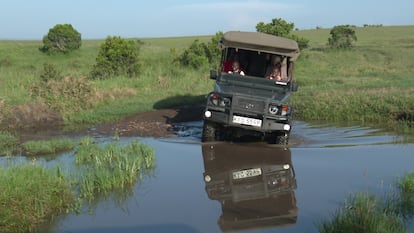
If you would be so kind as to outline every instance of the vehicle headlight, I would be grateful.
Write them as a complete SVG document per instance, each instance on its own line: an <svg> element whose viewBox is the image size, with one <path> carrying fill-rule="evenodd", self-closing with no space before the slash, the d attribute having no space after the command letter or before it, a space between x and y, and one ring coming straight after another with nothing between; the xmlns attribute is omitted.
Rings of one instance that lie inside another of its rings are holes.
<svg viewBox="0 0 414 233"><path fill-rule="evenodd" d="M211 103L216 106L218 106L219 102L219 95L217 93L213 93L209 96L211 97L209 98Z"/></svg>
<svg viewBox="0 0 414 233"><path fill-rule="evenodd" d="M278 106L274 105L270 105L269 108L269 113L274 114L272 115L276 115L278 112Z"/></svg>
<svg viewBox="0 0 414 233"><path fill-rule="evenodd" d="M278 115L283 116L287 115L290 111L290 109L289 105L284 105L270 104L268 110L269 113L273 115Z"/></svg>
<svg viewBox="0 0 414 233"><path fill-rule="evenodd" d="M212 93L211 95L210 93L209 99L212 105L222 107L230 106L231 104L231 98L227 97L223 97L221 96L217 93Z"/></svg>

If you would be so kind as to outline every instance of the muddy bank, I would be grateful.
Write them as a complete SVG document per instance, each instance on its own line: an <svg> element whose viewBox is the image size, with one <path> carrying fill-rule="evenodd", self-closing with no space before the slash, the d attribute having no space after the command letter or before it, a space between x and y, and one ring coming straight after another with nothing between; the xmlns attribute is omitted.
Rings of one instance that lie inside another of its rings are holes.
<svg viewBox="0 0 414 233"><path fill-rule="evenodd" d="M191 106L183 106L172 108L155 110L136 114L126 117L119 121L104 124L96 126L91 130L95 131L99 134L113 136L113 135L126 136L153 137L168 137L174 135L173 128L174 123L194 121L198 121L202 119L202 112L205 106L201 105L195 105Z"/></svg>
<svg viewBox="0 0 414 233"><path fill-rule="evenodd" d="M117 135L131 137L135 136L142 137L169 137L174 136L173 127L175 123L194 121L198 121L202 119L203 105L193 105L189 106L183 106L160 109L134 114L123 118L117 121L113 122L96 125L79 131L69 131L64 130L63 120L56 114L52 112L39 109L35 111L29 111L33 108L17 109L13 120L3 121L1 125L0 130L7 131L19 136L21 142L32 140L46 140L52 137L92 134L112 136Z"/></svg>

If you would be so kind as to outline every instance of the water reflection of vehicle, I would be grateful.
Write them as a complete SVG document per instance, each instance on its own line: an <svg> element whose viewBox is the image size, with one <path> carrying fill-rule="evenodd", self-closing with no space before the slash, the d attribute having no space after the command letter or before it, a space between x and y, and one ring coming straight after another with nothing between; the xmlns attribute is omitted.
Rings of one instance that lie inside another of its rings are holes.
<svg viewBox="0 0 414 233"><path fill-rule="evenodd" d="M285 147L277 147L261 144L257 145L253 145L225 143L206 143L202 145L202 150L205 172L204 171L205 188L209 198L220 202L222 207L222 214L217 222L223 231L230 231L291 225L296 223L298 210L297 210L295 194L296 184L295 173L292 164L290 149Z"/></svg>

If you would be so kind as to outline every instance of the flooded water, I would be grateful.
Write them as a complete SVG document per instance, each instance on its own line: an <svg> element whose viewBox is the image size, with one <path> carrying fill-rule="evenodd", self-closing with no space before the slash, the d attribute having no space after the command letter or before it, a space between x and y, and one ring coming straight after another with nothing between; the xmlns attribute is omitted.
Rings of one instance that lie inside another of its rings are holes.
<svg viewBox="0 0 414 233"><path fill-rule="evenodd" d="M66 216L56 222L51 232L57 233L156 232L182 232L186 233L239 231L248 232L317 232L316 224L331 217L349 195L355 192L368 192L380 195L392 191L398 178L409 172L414 172L414 143L402 143L403 138L373 129L358 127L313 126L302 122L295 122L289 147L283 147L258 143L234 143L228 142L200 143L201 122L191 122L177 126L179 137L172 139L138 138L156 149L156 167L152 175L143 179L135 188L132 196L121 206L112 200L100 201L92 213ZM127 142L137 138L121 138L121 142ZM414 232L412 224L410 232Z"/></svg>

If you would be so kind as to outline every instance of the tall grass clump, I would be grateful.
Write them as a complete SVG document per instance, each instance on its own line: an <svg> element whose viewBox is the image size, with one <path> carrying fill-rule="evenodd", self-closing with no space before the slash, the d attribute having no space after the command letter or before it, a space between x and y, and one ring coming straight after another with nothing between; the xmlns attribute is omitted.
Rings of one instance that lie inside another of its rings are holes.
<svg viewBox="0 0 414 233"><path fill-rule="evenodd" d="M33 164L28 164L24 165L14 165L6 167L0 165L0 231L3 233L28 232L36 232L36 227L46 222L48 218L57 213L60 213L68 209L72 205L74 198L74 193L70 184L61 173L57 173L58 170L49 170L39 165Z"/></svg>
<svg viewBox="0 0 414 233"><path fill-rule="evenodd" d="M148 146L137 141L133 141L129 145L121 146L115 143L111 143L105 146L100 146L91 142L87 139L78 149L75 154L76 163L79 168L79 183L80 197L85 199L90 202L93 201L96 195L105 196L110 192L116 190L121 190L125 188L131 187L138 181L142 179L142 175L151 170L155 166L154 153L153 149Z"/></svg>
<svg viewBox="0 0 414 233"><path fill-rule="evenodd" d="M408 173L403 177L400 180L399 178L398 184L402 192L407 193L409 193L414 194L414 172L412 173Z"/></svg>
<svg viewBox="0 0 414 233"><path fill-rule="evenodd" d="M399 215L399 214L389 210L389 203L373 195L365 193L358 193L347 199L347 200L340 210L335 212L332 219L318 224L319 233L337 233L341 232L345 233L349 232L358 233L402 233L407 231L404 221Z"/></svg>
<svg viewBox="0 0 414 233"><path fill-rule="evenodd" d="M30 155L43 155L54 154L60 152L72 150L75 146L75 144L72 140L63 138L61 139L44 140L34 141L28 141L21 144L21 146L23 149L25 154Z"/></svg>
<svg viewBox="0 0 414 233"><path fill-rule="evenodd" d="M323 221L317 224L320 233L326 233L340 232L367 233L397 233L408 232L407 226L412 222L414 214L414 173L407 173L406 175L398 179L396 183L397 189L381 197L372 194L359 192L350 196L345 202L342 207L335 212L330 220Z"/></svg>
<svg viewBox="0 0 414 233"><path fill-rule="evenodd" d="M6 154L8 155L12 153L16 148L18 145L18 138L15 136L8 132L2 131L0 131L0 155Z"/></svg>

